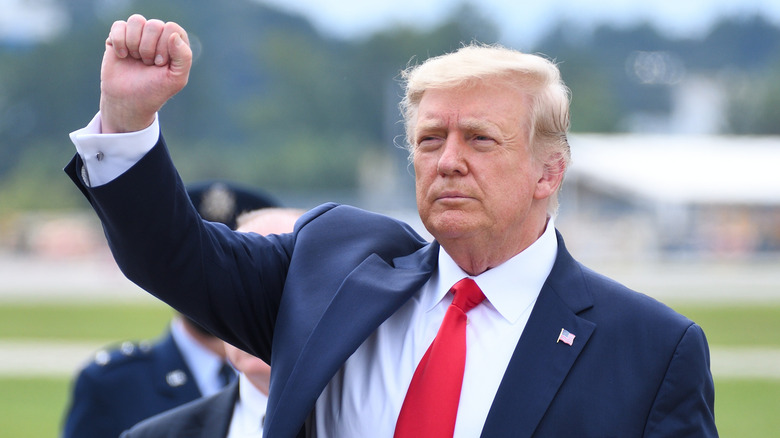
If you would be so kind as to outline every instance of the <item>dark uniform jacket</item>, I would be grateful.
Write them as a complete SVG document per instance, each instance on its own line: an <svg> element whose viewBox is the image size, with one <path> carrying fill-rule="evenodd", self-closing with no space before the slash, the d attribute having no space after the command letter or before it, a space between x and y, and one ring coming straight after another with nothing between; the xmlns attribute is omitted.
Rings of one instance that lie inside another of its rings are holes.
<svg viewBox="0 0 780 438"><path fill-rule="evenodd" d="M126 429L146 418L201 397L201 393L172 336L169 332L157 343L125 343L116 350L97 352L95 359L80 372L74 384L71 402L64 426L63 438L116 438Z"/></svg>

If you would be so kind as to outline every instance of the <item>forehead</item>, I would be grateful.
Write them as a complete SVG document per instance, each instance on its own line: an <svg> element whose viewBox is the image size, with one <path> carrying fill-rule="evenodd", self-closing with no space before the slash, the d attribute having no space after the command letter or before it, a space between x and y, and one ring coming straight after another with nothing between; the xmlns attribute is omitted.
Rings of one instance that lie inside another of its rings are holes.
<svg viewBox="0 0 780 438"><path fill-rule="evenodd" d="M483 125L523 124L529 113L528 96L516 87L504 81L485 82L454 88L435 88L426 90L420 101L417 114L417 129L456 122L463 127L479 127Z"/></svg>

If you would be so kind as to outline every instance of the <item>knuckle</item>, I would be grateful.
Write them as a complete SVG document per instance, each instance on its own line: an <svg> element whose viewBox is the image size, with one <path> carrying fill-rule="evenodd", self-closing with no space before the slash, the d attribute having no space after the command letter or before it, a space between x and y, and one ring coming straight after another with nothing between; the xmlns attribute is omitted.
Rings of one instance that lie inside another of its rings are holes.
<svg viewBox="0 0 780 438"><path fill-rule="evenodd" d="M181 34L185 32L184 31L177 23L173 22L165 22L164 25L165 30L172 33L177 32Z"/></svg>
<svg viewBox="0 0 780 438"><path fill-rule="evenodd" d="M110 29L113 32L118 32L125 28L127 24L126 22L121 20L116 20L112 25Z"/></svg>
<svg viewBox="0 0 780 438"><path fill-rule="evenodd" d="M160 32L164 29L165 25L161 20L153 19L148 21L147 21L145 26L147 30L151 30L156 32Z"/></svg>

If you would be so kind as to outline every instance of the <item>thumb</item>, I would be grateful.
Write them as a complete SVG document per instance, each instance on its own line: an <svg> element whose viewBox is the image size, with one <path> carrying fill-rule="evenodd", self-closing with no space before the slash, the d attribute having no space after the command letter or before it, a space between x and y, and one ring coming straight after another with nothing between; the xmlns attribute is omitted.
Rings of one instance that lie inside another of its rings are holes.
<svg viewBox="0 0 780 438"><path fill-rule="evenodd" d="M172 75L179 76L188 76L192 61L192 51L188 44L184 41L179 33L173 33L169 38L168 45L168 49L170 57L169 68Z"/></svg>

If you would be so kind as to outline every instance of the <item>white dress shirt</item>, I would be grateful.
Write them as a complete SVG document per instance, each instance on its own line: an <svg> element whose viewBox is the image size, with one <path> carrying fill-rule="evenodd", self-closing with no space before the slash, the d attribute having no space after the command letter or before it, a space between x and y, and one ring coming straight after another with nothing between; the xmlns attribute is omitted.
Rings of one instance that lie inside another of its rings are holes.
<svg viewBox="0 0 780 438"><path fill-rule="evenodd" d="M256 388L242 372L239 376L239 399L236 404L233 413L227 438L257 438L262 437L262 428L264 421L268 399L266 395Z"/></svg>
<svg viewBox="0 0 780 438"><path fill-rule="evenodd" d="M329 383L316 402L315 433L318 438L330 437L335 438L392 437L398 414L416 366L436 334L452 297L447 292L452 285L467 276L443 249L439 253L438 269L420 291L377 329L345 363ZM557 243L552 218L542 236L528 248L503 264L473 278L488 299L468 313L466 366L454 437L467 438L479 436L505 371L540 291L553 266L557 253ZM71 134L71 138L85 163L88 185L97 186L107 183L128 169L153 147L160 135L157 117L150 127L137 133L100 135L99 114L84 128Z"/></svg>
<svg viewBox="0 0 780 438"><path fill-rule="evenodd" d="M100 113L98 113L87 126L70 134L71 139L85 164L82 172L82 176L89 187L98 187L111 181L122 174L140 160L157 142L160 132L159 123L157 113L152 124L144 130L130 133L116 134L102 134Z"/></svg>
<svg viewBox="0 0 780 438"><path fill-rule="evenodd" d="M392 438L397 418L416 367L435 336L453 296L447 293L452 285L468 275L458 267L444 249L439 252L438 269L418 293L380 326L353 354L326 387L316 403L316 437L353 437ZM486 296L486 300L468 313L466 363L454 437L469 438L479 436L505 371L543 284L551 271L557 252L557 244L553 221L550 220L543 235L527 249L501 265L473 278Z"/></svg>
<svg viewBox="0 0 780 438"><path fill-rule="evenodd" d="M224 359L202 345L189 334L183 326L183 322L177 318L171 324L171 333L182 355L185 362L189 368L200 391L203 396L209 396L221 390L224 386L219 376L219 371L222 366Z"/></svg>

